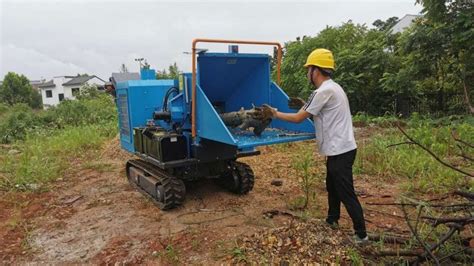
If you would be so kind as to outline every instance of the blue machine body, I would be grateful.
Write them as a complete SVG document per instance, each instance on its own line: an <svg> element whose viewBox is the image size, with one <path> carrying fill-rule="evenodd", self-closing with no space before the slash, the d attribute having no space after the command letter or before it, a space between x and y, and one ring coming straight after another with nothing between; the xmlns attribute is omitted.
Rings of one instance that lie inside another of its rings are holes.
<svg viewBox="0 0 474 266"><path fill-rule="evenodd" d="M153 112L161 109L164 96L168 89L179 84L176 80L132 80L128 81L117 83L116 94L116 99L119 116L119 126L121 146L126 150L134 154L135 150L134 147L133 128L138 127L145 126L152 117ZM169 124L162 121L158 121L159 125L165 128L170 128Z"/></svg>
<svg viewBox="0 0 474 266"><path fill-rule="evenodd" d="M201 53L197 59L196 114L196 127L197 137L193 140L190 135L191 123L191 73L184 73L179 80L157 80L149 78L156 75L148 70L142 73L142 80L134 80L118 83L116 90L119 115L120 137L122 148L134 154L134 147L133 128L145 126L153 117L153 111L162 111L165 94L172 87L179 87L179 93L173 94L168 101L168 110L171 114L171 119L167 121L154 121L155 124L169 130L179 127L187 138L188 144L188 158L194 158L193 147L199 147L202 141L208 140L233 146L240 152L251 152L258 146L305 140L315 138L313 122L308 119L298 124L290 123L275 119L259 138L249 131L244 131L228 128L219 117L219 113L237 111L242 108L247 109L264 104L268 104L283 112L295 112L288 108L288 97L285 93L276 83L271 80L270 69L270 57L266 54L238 54L235 49L230 53Z"/></svg>

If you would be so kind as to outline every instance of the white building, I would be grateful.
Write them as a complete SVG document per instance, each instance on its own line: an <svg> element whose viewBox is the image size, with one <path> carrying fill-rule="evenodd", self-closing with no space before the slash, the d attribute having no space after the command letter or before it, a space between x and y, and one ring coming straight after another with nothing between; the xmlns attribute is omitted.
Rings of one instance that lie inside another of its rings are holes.
<svg viewBox="0 0 474 266"><path fill-rule="evenodd" d="M55 106L65 99L69 99L73 100L78 93L80 93L81 87L85 85L96 85L99 89L103 89L105 81L101 79L96 76L86 76L62 76L54 77L53 79L38 85L42 96L43 104L44 108L47 108L51 106Z"/></svg>
<svg viewBox="0 0 474 266"><path fill-rule="evenodd" d="M410 27L415 19L419 17L421 17L421 15L413 15L407 14L398 21L390 30L391 33L394 34L403 32L406 28Z"/></svg>

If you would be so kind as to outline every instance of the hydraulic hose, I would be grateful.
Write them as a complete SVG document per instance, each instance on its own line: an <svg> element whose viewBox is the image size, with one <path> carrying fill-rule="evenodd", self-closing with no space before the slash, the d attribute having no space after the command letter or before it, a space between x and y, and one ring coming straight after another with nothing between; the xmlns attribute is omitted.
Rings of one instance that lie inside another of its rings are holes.
<svg viewBox="0 0 474 266"><path fill-rule="evenodd" d="M179 93L179 89L175 87L171 87L166 93L164 99L162 107L163 112L168 112L168 102L169 98L173 92Z"/></svg>

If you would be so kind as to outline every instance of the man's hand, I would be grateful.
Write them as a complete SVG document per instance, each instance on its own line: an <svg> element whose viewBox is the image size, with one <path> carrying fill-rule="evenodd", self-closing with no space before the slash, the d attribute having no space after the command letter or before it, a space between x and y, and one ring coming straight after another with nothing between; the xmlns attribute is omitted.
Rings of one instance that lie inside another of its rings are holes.
<svg viewBox="0 0 474 266"><path fill-rule="evenodd" d="M277 109L270 106L266 104L264 104L262 105L263 113L264 113L266 117L273 118L275 118L277 114Z"/></svg>
<svg viewBox="0 0 474 266"><path fill-rule="evenodd" d="M288 101L288 106L290 109L299 110L306 104L304 100L298 97L290 97Z"/></svg>
<svg viewBox="0 0 474 266"><path fill-rule="evenodd" d="M277 110L274 108L266 104L264 104L260 107L256 107L254 108L255 110L252 115L253 117L254 118L260 120L268 120L274 118L275 118Z"/></svg>

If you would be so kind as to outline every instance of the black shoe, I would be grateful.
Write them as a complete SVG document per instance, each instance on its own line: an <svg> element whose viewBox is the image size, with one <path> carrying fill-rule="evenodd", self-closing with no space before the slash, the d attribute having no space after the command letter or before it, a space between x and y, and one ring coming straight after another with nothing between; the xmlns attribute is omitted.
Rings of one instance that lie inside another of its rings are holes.
<svg viewBox="0 0 474 266"><path fill-rule="evenodd" d="M335 230L339 229L339 225L337 221L330 221L326 220L326 224L332 229Z"/></svg>

